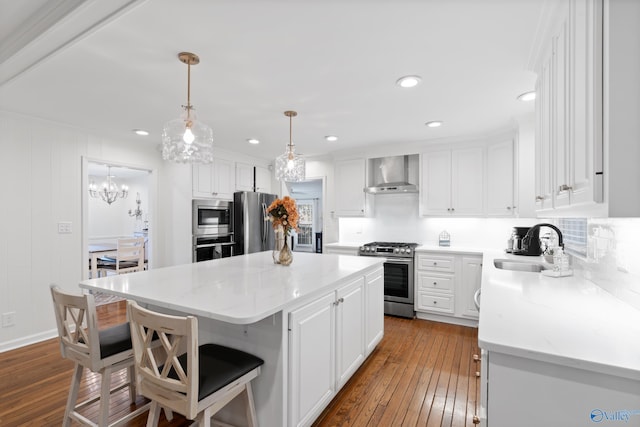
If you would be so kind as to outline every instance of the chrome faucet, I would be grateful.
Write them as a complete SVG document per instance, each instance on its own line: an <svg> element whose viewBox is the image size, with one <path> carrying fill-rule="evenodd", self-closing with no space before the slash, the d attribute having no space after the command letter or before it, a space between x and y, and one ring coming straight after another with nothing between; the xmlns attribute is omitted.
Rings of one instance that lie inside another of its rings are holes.
<svg viewBox="0 0 640 427"><path fill-rule="evenodd" d="M522 250L517 254L529 256L538 256L542 254L539 235L541 226L548 227L554 230L558 236L558 245L563 248L564 248L562 232L554 225L547 223L541 223L535 225L528 230L522 241Z"/></svg>

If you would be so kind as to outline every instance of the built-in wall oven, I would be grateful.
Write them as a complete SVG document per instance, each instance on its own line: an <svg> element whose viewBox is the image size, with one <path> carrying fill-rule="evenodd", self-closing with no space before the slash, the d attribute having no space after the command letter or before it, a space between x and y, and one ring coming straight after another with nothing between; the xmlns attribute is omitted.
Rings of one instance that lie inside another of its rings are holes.
<svg viewBox="0 0 640 427"><path fill-rule="evenodd" d="M233 230L233 203L228 201L208 200L193 200L192 205L193 260L193 262L197 262L222 258L233 256L235 244Z"/></svg>
<svg viewBox="0 0 640 427"><path fill-rule="evenodd" d="M411 318L415 317L414 300L414 249L419 245L415 243L374 242L363 245L359 250L360 256L370 256L385 257L384 268L384 310L385 314Z"/></svg>
<svg viewBox="0 0 640 427"><path fill-rule="evenodd" d="M193 249L193 261L197 262L229 257L234 256L234 247L235 243L231 234L217 236L215 235L208 235L194 236Z"/></svg>

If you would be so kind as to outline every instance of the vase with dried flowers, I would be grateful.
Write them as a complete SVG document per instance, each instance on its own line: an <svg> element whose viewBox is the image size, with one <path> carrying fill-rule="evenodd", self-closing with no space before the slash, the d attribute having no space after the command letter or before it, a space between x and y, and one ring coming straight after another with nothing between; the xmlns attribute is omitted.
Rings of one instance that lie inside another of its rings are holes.
<svg viewBox="0 0 640 427"><path fill-rule="evenodd" d="M274 262L287 266L294 260L290 249L288 245L288 240L291 230L297 229L299 216L295 200L287 196L281 199L277 199L266 209L274 229L275 235Z"/></svg>

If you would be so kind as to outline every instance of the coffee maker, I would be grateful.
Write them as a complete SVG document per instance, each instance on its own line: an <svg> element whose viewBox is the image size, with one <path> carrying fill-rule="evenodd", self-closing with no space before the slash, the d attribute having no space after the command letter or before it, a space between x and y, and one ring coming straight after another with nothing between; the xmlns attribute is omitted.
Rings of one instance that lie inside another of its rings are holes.
<svg viewBox="0 0 640 427"><path fill-rule="evenodd" d="M523 246L522 242L527 233L530 229L530 227L512 227L512 233L508 241L506 251L508 253L519 253L523 250Z"/></svg>

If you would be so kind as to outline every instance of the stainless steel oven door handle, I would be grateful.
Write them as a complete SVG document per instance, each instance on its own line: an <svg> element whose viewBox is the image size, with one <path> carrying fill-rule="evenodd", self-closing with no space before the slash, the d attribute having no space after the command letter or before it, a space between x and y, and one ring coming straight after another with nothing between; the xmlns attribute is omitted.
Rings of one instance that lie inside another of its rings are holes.
<svg viewBox="0 0 640 427"><path fill-rule="evenodd" d="M196 245L196 249L207 248L218 246L227 246L234 245L234 243L232 242L226 242L224 243L217 243L200 245Z"/></svg>

